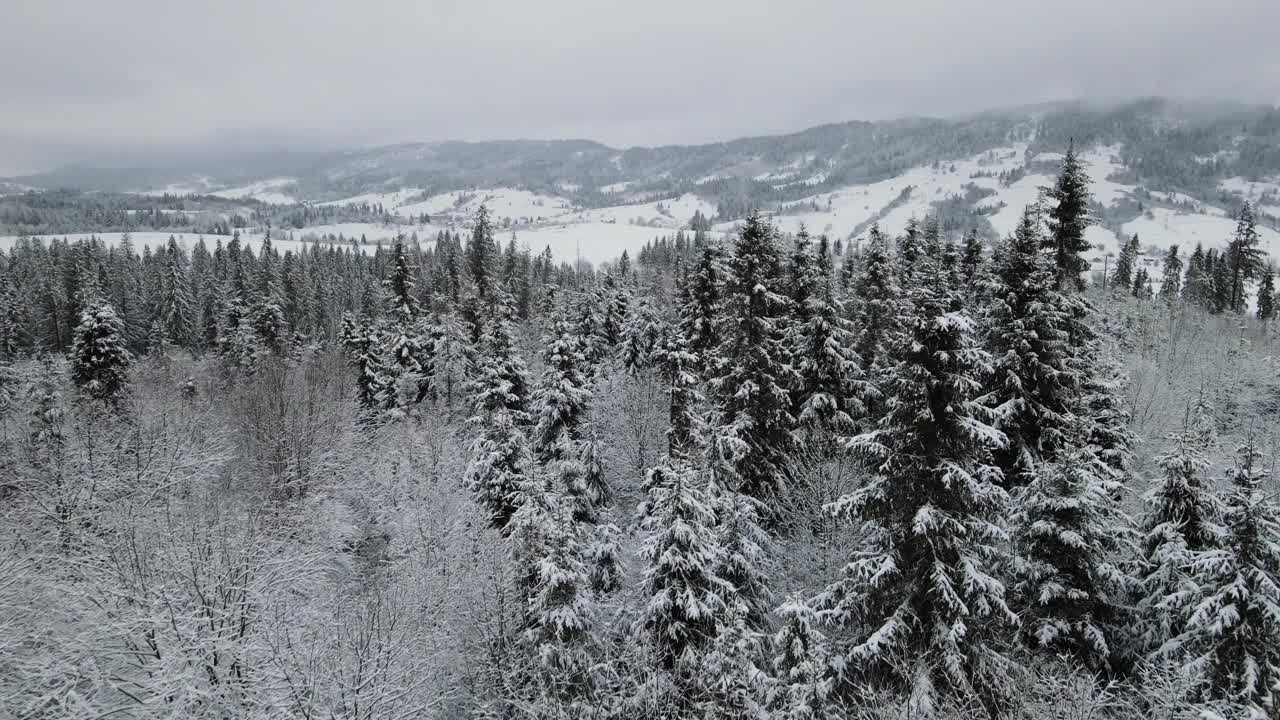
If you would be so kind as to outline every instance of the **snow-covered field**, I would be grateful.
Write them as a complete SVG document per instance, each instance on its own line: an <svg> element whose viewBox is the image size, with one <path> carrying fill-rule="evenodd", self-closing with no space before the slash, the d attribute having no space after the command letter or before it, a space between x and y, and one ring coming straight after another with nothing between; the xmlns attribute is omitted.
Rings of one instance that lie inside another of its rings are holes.
<svg viewBox="0 0 1280 720"><path fill-rule="evenodd" d="M1147 213L1122 227L1127 234L1137 233L1143 246L1154 245L1164 248L1177 244L1189 254L1199 242L1206 248L1223 248L1235 233L1236 221L1228 217L1199 214L1178 213L1164 208L1152 208ZM1280 234L1270 228L1259 225L1257 229L1262 249L1273 256L1280 252Z"/></svg>
<svg viewBox="0 0 1280 720"><path fill-rule="evenodd" d="M231 199L252 199L271 204L287 205L297 203L296 199L279 191L296 183L296 178L281 177L263 180L239 187L216 190L209 193L211 195Z"/></svg>
<svg viewBox="0 0 1280 720"><path fill-rule="evenodd" d="M670 234L668 230L616 223L585 222L541 227L519 231L516 236L517 245L526 245L535 256L549 246L554 257L571 262L578 258L594 264L598 264L618 258L625 249L633 259L646 243L660 236Z"/></svg>
<svg viewBox="0 0 1280 720"><path fill-rule="evenodd" d="M492 216L500 221L506 219L519 223L533 222L558 216L573 209L571 203L564 198L539 195L528 191L504 188L451 192L433 196L423 201L400 206L394 211L401 216L416 216L425 213L432 216L446 214L458 217L473 215L481 204L485 205Z"/></svg>
<svg viewBox="0 0 1280 720"><path fill-rule="evenodd" d="M657 228L677 229L686 227L697 211L709 218L716 214L716 206L691 193L687 193L678 198L642 204L614 206L605 208L582 210L555 217L556 222L598 222L622 224L642 225Z"/></svg>

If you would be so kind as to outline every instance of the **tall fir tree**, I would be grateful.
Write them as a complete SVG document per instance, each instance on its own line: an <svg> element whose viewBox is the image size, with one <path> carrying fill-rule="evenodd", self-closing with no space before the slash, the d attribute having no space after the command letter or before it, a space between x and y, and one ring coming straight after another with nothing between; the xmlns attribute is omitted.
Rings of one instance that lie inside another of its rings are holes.
<svg viewBox="0 0 1280 720"><path fill-rule="evenodd" d="M856 301L853 313L857 336L854 347L861 360L863 369L873 381L877 381L875 368L885 364L887 348L895 342L900 331L900 290L896 280L896 270L888 249L888 241L877 225L873 225L869 234L869 243L854 288Z"/></svg>
<svg viewBox="0 0 1280 720"><path fill-rule="evenodd" d="M1265 322L1274 318L1276 309L1276 296L1274 274L1274 269L1268 266L1262 272L1262 276L1257 293L1257 308L1256 312L1258 319Z"/></svg>
<svg viewBox="0 0 1280 720"><path fill-rule="evenodd" d="M1185 630L1169 644L1171 650L1187 652L1190 667L1204 679L1199 691L1202 700L1236 707L1227 717L1273 718L1280 709L1280 519L1280 508L1262 487L1267 474L1262 457L1250 443L1240 448L1231 480L1232 488L1226 500L1223 521L1227 531L1221 547L1196 554L1190 566L1198 587Z"/></svg>
<svg viewBox="0 0 1280 720"><path fill-rule="evenodd" d="M993 368L984 402L996 411L996 424L1010 441L994 453L1010 487L1030 484L1043 462L1053 462L1069 443L1067 430L1071 415L1071 405L1079 391L1080 380L1072 364L1072 350L1069 344L1067 311L1061 294L1055 287L1055 271L1052 258L1043 250L1038 207L1027 207L1014 234L1006 241L994 269L989 312L988 345L993 356Z"/></svg>
<svg viewBox="0 0 1280 720"><path fill-rule="evenodd" d="M999 638L1017 620L1005 601L1005 588L993 570L1003 562L1007 537L999 521L1008 504L999 469L990 463L990 451L1007 441L990 423L994 414L978 402L981 376L989 370L990 356L976 344L976 325L966 313L956 310L937 263L925 258L916 284L911 289L905 335L894 345L893 361L885 384L888 411L875 430L847 440L847 448L866 462L873 475L864 484L828 507L830 512L862 528L861 544L844 569L843 576L816 599L826 616L849 636L842 651L843 685L846 692L860 681L912 690L936 704L948 696L979 697L992 706L1009 679L1010 660L1003 655ZM904 657L916 663L907 670L897 663Z"/></svg>
<svg viewBox="0 0 1280 720"><path fill-rule="evenodd" d="M1053 656L1068 655L1095 672L1110 669L1115 655L1122 650L1118 631L1125 619L1123 611L1128 585L1126 576L1112 560L1124 547L1119 529L1127 526L1117 506L1118 484L1108 469L1086 451L1067 452L1060 462L1038 466L1029 485L1021 495L1013 520L1015 555L1011 591L1021 615L1022 632L1029 645Z"/></svg>
<svg viewBox="0 0 1280 720"><path fill-rule="evenodd" d="M1159 293L1161 299L1170 304L1177 302L1180 298L1183 273L1183 262L1178 253L1178 245L1171 245L1164 259L1161 287Z"/></svg>
<svg viewBox="0 0 1280 720"><path fill-rule="evenodd" d="M976 295L980 288L984 262L984 248L976 228L971 228L965 233L960 264L960 272L965 288L970 295Z"/></svg>
<svg viewBox="0 0 1280 720"><path fill-rule="evenodd" d="M1225 533L1220 524L1223 509L1220 501L1205 484L1205 474L1210 465L1206 454L1211 440L1209 433L1192 425L1190 411L1184 429L1168 438L1171 447L1155 459L1161 473L1143 496L1144 511L1138 525L1139 554L1135 566L1135 609L1140 623L1137 634L1137 651L1146 655L1158 652L1163 644L1184 632L1189 603L1194 597L1196 584L1188 569L1197 554L1219 546Z"/></svg>
<svg viewBox="0 0 1280 720"><path fill-rule="evenodd" d="M730 449L727 456L739 486L731 489L764 502L765 523L775 521L782 509L791 475L788 458L794 424L787 387L794 386L792 359L784 341L789 305L788 297L780 293L780 269L774 229L755 212L747 220L736 241L726 283L723 310L716 329L721 341L711 361L711 386L717 399L720 428L717 433Z"/></svg>
<svg viewBox="0 0 1280 720"><path fill-rule="evenodd" d="M533 479L532 455L525 428L531 423L528 413L528 372L518 350L509 318L502 316L487 325L477 352L478 361L468 385L473 413L469 423L477 433L470 449L470 460L464 480L487 513L491 527L505 532L518 508L520 494Z"/></svg>
<svg viewBox="0 0 1280 720"><path fill-rule="evenodd" d="M1247 306L1246 283L1259 277L1265 269L1265 252L1258 247L1260 240L1251 204L1247 202L1242 206L1237 218L1236 230L1225 251L1226 271L1229 288L1225 294L1227 298L1227 311L1238 313L1244 312Z"/></svg>
<svg viewBox="0 0 1280 720"><path fill-rule="evenodd" d="M1140 254L1140 247L1137 232L1122 242L1120 250L1112 276L1113 287L1119 290L1132 290L1134 267Z"/></svg>
<svg viewBox="0 0 1280 720"><path fill-rule="evenodd" d="M1207 306L1210 293L1208 285L1210 278L1207 272L1205 255L1202 245L1197 243L1196 248L1187 259L1185 276L1182 284L1183 296L1187 303L1203 308Z"/></svg>
<svg viewBox="0 0 1280 720"><path fill-rule="evenodd" d="M128 390L128 371L133 358L125 345L124 324L110 304L97 299L88 303L81 315L80 322L74 332L71 350L71 376L76 387L86 396L102 403L110 410L118 410Z"/></svg>
<svg viewBox="0 0 1280 720"><path fill-rule="evenodd" d="M1055 283L1059 290L1082 290L1086 284L1082 275L1090 265L1083 255L1090 247L1084 232L1091 223L1089 208L1090 201L1089 178L1077 155L1072 141L1069 146L1054 185L1047 193L1047 198L1052 201L1048 210L1048 220L1049 232L1045 239L1046 245L1052 252L1055 268Z"/></svg>

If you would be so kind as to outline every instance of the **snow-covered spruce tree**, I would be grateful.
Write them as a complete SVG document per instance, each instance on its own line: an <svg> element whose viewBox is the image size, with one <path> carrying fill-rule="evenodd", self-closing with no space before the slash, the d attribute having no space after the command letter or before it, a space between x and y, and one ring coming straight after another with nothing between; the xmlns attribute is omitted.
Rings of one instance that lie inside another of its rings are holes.
<svg viewBox="0 0 1280 720"><path fill-rule="evenodd" d="M722 563L722 552L715 529L716 517L706 491L707 483L686 459L664 457L660 463L649 471L646 481L646 497L639 510L645 535L639 553L646 563L644 574L645 604L635 624L635 631L648 636L660 668L669 673L677 690L676 696L689 704L697 701L694 690L700 681L698 674L701 656L715 638L717 619L726 613L725 597L733 589L714 572Z"/></svg>
<svg viewBox="0 0 1280 720"><path fill-rule="evenodd" d="M1192 428L1190 413L1183 431L1167 438L1172 447L1155 460L1162 473L1143 496L1144 512L1138 524L1140 554L1135 564L1135 606L1141 626L1137 636L1137 651L1150 655L1184 630L1188 602L1194 598L1195 583L1189 572L1195 554L1217 547L1224 532L1220 525L1222 510L1221 501L1204 485L1204 475L1210 464L1206 454L1210 440L1208 433Z"/></svg>
<svg viewBox="0 0 1280 720"><path fill-rule="evenodd" d="M1276 309L1276 297L1274 271L1271 267L1267 267L1263 272L1257 295L1257 308L1256 312L1258 319L1265 322L1274 318Z"/></svg>
<svg viewBox="0 0 1280 720"><path fill-rule="evenodd" d="M1045 238L1046 247L1052 252L1055 268L1055 282L1057 289L1063 291L1084 289L1085 281L1082 275L1088 268L1088 262L1081 254L1091 249L1084 232L1091 223L1089 208L1090 199L1089 188L1090 179L1077 156L1073 141L1069 146L1054 186L1047 191L1047 198L1051 201L1048 213L1049 234Z"/></svg>
<svg viewBox="0 0 1280 720"><path fill-rule="evenodd" d="M771 675L758 665L763 657L763 637L750 624L746 607L734 604L718 620L715 640L701 659L700 671L704 691L700 707L700 717L706 720L768 720L772 717L767 706L771 685Z"/></svg>
<svg viewBox="0 0 1280 720"><path fill-rule="evenodd" d="M984 267L984 251L982 242L979 238L976 228L972 228L964 235L962 252L960 260L960 273L966 292L971 295L977 294L981 288L981 280Z"/></svg>
<svg viewBox="0 0 1280 720"><path fill-rule="evenodd" d="M525 602L520 639L534 661L530 678L524 683L533 716L559 718L584 717L587 710L592 707L596 685L594 671L597 642L587 566L583 559L579 524L571 521L562 497L543 482L531 478L524 481L516 498L517 509L510 524L516 566L524 569L519 580L521 594Z"/></svg>
<svg viewBox="0 0 1280 720"><path fill-rule="evenodd" d="M1197 588L1185 631L1167 645L1167 650L1187 652L1192 667L1199 672L1203 682L1199 692L1201 700L1238 705L1243 712L1234 716L1266 720L1280 713L1280 508L1261 486L1266 474L1262 457L1251 444L1241 448L1231 479L1233 486L1225 501L1224 523L1227 533L1221 547L1197 553L1190 566Z"/></svg>
<svg viewBox="0 0 1280 720"><path fill-rule="evenodd" d="M1227 300L1227 310L1238 313L1242 312L1247 308L1246 282L1259 277L1265 268L1265 252L1258 247L1260 241L1252 208L1249 202L1245 202L1238 215L1236 230L1225 251L1226 272L1228 287L1225 293Z"/></svg>
<svg viewBox="0 0 1280 720"><path fill-rule="evenodd" d="M533 449L538 460L544 464L564 459L572 446L579 438L579 427L585 417L591 398L586 371L588 362L578 329L562 318L553 322L548 335L544 337L546 368L533 393L532 405L536 424L533 434Z"/></svg>
<svg viewBox="0 0 1280 720"><path fill-rule="evenodd" d="M476 297L481 305L491 302L498 280L496 262L497 248L495 244L493 223L486 205L481 204L473 220L472 233L465 249L466 265Z"/></svg>
<svg viewBox="0 0 1280 720"><path fill-rule="evenodd" d="M808 316L808 300L816 290L817 282L817 270L813 254L812 241L807 229L802 225L794 239L793 247L787 258L785 273L785 288L791 300L792 326L803 324Z"/></svg>
<svg viewBox="0 0 1280 720"><path fill-rule="evenodd" d="M1183 269L1183 262L1178 253L1178 245L1171 245L1165 257L1162 274L1162 284L1158 296L1167 303L1171 304L1177 302L1180 297Z"/></svg>
<svg viewBox="0 0 1280 720"><path fill-rule="evenodd" d="M732 448L736 441L732 435L717 437L711 450L709 473L711 501L717 517L717 538L723 553L716 574L728 584L724 587L731 589L725 597L726 606L741 607L746 625L755 632L763 632L773 601L770 586L769 558L774 554L770 536L761 528L762 502L735 489L742 484L733 471Z"/></svg>
<svg viewBox="0 0 1280 720"><path fill-rule="evenodd" d="M828 506L828 511L863 528L864 540L844 569L843 577L819 595L815 604L848 637L841 649L842 689L847 693L862 682L938 696L978 696L991 705L1009 679L1009 662L1001 652L1001 635L1018 621L1006 603L1004 587L991 569L1001 564L1008 539L999 521L1008 504L999 469L990 464L990 451L1007 441L990 423L993 413L978 402L981 375L989 370L990 356L975 343L976 325L965 312L953 310L953 297L944 285L937 264L925 258L910 294L905 334L895 345L885 384L888 411L875 430L846 440L847 449L866 461L873 473L866 484ZM903 655L919 660L917 676L907 678L894 659Z"/></svg>
<svg viewBox="0 0 1280 720"><path fill-rule="evenodd" d="M470 460L464 481L488 514L490 526L505 532L517 508L518 495L532 477L532 457L524 428L530 423L527 412L528 373L516 347L509 318L501 317L487 324L477 355L478 360L468 387L474 413L469 423L477 434L470 448Z"/></svg>
<svg viewBox="0 0 1280 720"><path fill-rule="evenodd" d="M623 331L621 360L625 371L634 376L651 366L656 351L670 330L669 326L659 315L647 297L642 297L637 304L636 309L629 317Z"/></svg>
<svg viewBox="0 0 1280 720"><path fill-rule="evenodd" d="M156 299L152 318L160 323L167 338L181 346L190 345L195 324L194 300L188 272L186 258L177 244L176 239L171 236L164 252L159 286L160 294Z"/></svg>
<svg viewBox="0 0 1280 720"><path fill-rule="evenodd" d="M415 282L402 235L397 237L392 253L392 267L390 276L382 282L387 294L387 308L391 323L385 338L384 356L389 358L388 369L390 375L386 405L402 408L425 399L429 389L429 379L426 366L430 364L427 350L420 338L421 333L417 323L420 312L420 304L416 296Z"/></svg>
<svg viewBox="0 0 1280 720"><path fill-rule="evenodd" d="M680 324L690 352L701 358L707 358L720 343L716 322L722 300L723 274L721 251L716 246L706 245L701 250L696 264L687 277L680 302Z"/></svg>
<svg viewBox="0 0 1280 720"><path fill-rule="evenodd" d="M857 335L854 348L861 360L863 371L869 373L871 380L877 381L875 367L884 367L888 347L894 343L901 328L900 290L895 279L895 269L886 238L877 225L873 225L869 234L869 241L854 287L855 303L853 315Z"/></svg>
<svg viewBox="0 0 1280 720"><path fill-rule="evenodd" d="M1121 243L1120 251L1111 278L1113 289L1128 291L1132 288L1134 267L1139 251L1138 235L1136 233Z"/></svg>
<svg viewBox="0 0 1280 720"><path fill-rule="evenodd" d="M789 305L788 298L778 292L780 269L774 229L755 212L747 220L737 239L725 288L723 310L716 324L721 341L710 361L711 387L716 396L721 427L716 434L732 438L732 453L726 457L739 485L728 489L762 501L762 521L769 525L779 519L791 476L788 458L794 424L787 388L794 385L794 373L784 334Z"/></svg>
<svg viewBox="0 0 1280 720"><path fill-rule="evenodd" d="M790 597L777 611L781 625L772 640L774 686L770 705L775 717L781 720L834 720L841 716L831 697L834 681L829 665L830 659L826 639L819 627L821 619L812 606L799 597Z"/></svg>
<svg viewBox="0 0 1280 720"><path fill-rule="evenodd" d="M597 287L595 294L601 310L601 337L607 351L612 351L620 345L630 314L631 299L629 289L621 284L613 273L606 273L604 279Z"/></svg>
<svg viewBox="0 0 1280 720"><path fill-rule="evenodd" d="M702 359L691 350L684 330L677 327L669 329L653 352L653 360L660 369L667 383L669 392L668 413L669 428L667 432L668 448L667 453L670 458L687 460L696 455L704 442L705 421L700 410L704 400L699 388L699 372L703 365Z"/></svg>
<svg viewBox="0 0 1280 720"><path fill-rule="evenodd" d="M1138 268L1134 276L1132 287L1132 296L1137 299L1147 299L1149 296L1148 291L1150 284L1149 274L1145 268Z"/></svg>
<svg viewBox="0 0 1280 720"><path fill-rule="evenodd" d="M1068 441L1066 430L1081 380L1071 364L1072 351L1068 343L1067 318L1061 294L1055 289L1053 260L1042 250L1039 209L1029 205L1013 235L1004 244L993 272L987 336L993 364L983 402L994 409L997 419L996 426L1007 435L1009 443L994 453L1008 486L1015 487L1030 483L1043 462L1053 462Z"/></svg>
<svg viewBox="0 0 1280 720"><path fill-rule="evenodd" d="M1011 594L1020 613L1023 636L1031 647L1055 656L1066 654L1094 672L1109 669L1113 654L1119 651L1116 629L1122 620L1127 576L1112 562L1122 545L1120 532L1129 525L1116 505L1117 485L1110 471L1086 450L1065 453L1057 462L1036 464L1030 482L1022 492L1013 518L1014 546Z"/></svg>
<svg viewBox="0 0 1280 720"><path fill-rule="evenodd" d="M1190 304L1204 308L1208 301L1208 277L1205 264L1206 260L1202 245L1198 243L1195 249L1189 257L1186 264L1186 270L1182 287L1183 298Z"/></svg>
<svg viewBox="0 0 1280 720"><path fill-rule="evenodd" d="M110 410L117 411L128 390L128 370L133 358L125 345L124 325L110 304L96 299L88 303L80 317L80 323L74 331L71 350L71 377L78 390L89 398L101 402Z"/></svg>
<svg viewBox="0 0 1280 720"><path fill-rule="evenodd" d="M924 240L918 220L913 215L907 222L903 236L897 240L897 258L898 270L905 284L909 284L913 278L915 267L925 253ZM877 226L872 226L874 231Z"/></svg>
<svg viewBox="0 0 1280 720"><path fill-rule="evenodd" d="M365 419L370 419L381 407L381 397L387 381L378 352L379 335L368 317L359 322L348 313L343 317L340 340L347 354L349 363L357 369L356 388L356 400Z"/></svg>
<svg viewBox="0 0 1280 720"><path fill-rule="evenodd" d="M821 239L818 260L809 264L793 257L791 271L792 294L796 316L787 333L787 340L793 354L797 376L793 396L794 414L800 426L823 435L836 433L851 434L854 420L866 415L866 400L875 394L874 387L863 379L861 359L854 350L854 331L845 316L843 305L835 296L829 264L825 236ZM797 253L803 242L797 238ZM807 254L807 237L803 244Z"/></svg>

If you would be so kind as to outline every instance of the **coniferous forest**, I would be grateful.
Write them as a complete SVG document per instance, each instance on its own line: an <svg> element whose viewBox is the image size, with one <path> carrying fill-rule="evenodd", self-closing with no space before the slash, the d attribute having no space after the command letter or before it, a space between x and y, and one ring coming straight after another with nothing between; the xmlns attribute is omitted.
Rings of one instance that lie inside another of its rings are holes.
<svg viewBox="0 0 1280 720"><path fill-rule="evenodd" d="M483 207L464 232L381 246L311 244L296 252L230 241L159 247L20 239L0 263L0 718L490 718L908 719L921 718L1280 718L1280 503L1274 478L1280 397L1274 277L1246 204L1222 250L1174 247L1149 270L1135 236L1105 274L1089 272L1090 180L1072 151L1012 235L994 243L926 216L899 228L872 226L857 243L776 231L767 217L753 212L732 235L678 232L598 268L505 244Z"/></svg>

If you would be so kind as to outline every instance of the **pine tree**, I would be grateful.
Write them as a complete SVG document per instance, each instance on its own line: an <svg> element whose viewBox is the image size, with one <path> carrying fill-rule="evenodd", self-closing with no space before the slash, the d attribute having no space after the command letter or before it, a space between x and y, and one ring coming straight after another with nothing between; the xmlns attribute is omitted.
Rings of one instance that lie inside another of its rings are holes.
<svg viewBox="0 0 1280 720"><path fill-rule="evenodd" d="M1170 304L1177 302L1180 296L1183 271L1183 261L1178 255L1178 245L1171 245L1164 261L1160 298Z"/></svg>
<svg viewBox="0 0 1280 720"><path fill-rule="evenodd" d="M532 681L534 712L537 717L580 717L592 706L596 683L593 670L597 648L594 613L590 600L588 570L582 556L578 524L569 521L567 509L558 495L535 480L525 480L517 504L518 509L511 521L511 532L518 566L526 569L520 583L526 602L521 640L535 662Z"/></svg>
<svg viewBox="0 0 1280 720"><path fill-rule="evenodd" d="M976 228L971 228L964 236L962 255L960 261L960 272L966 291L970 294L977 294L983 269L984 255L983 244L979 238Z"/></svg>
<svg viewBox="0 0 1280 720"><path fill-rule="evenodd" d="M529 383L527 370L516 348L509 319L504 317L488 325L477 353L478 362L468 386L474 415L468 422L478 433L470 448L470 460L464 480L488 514L491 527L505 532L516 510L519 495L532 476L532 456L524 429L530 422L526 408Z"/></svg>
<svg viewBox="0 0 1280 720"><path fill-rule="evenodd" d="M1239 705L1241 712L1234 717L1272 718L1280 708L1280 557L1280 508L1264 491L1261 484L1266 475L1260 455L1251 444L1241 447L1232 477L1233 490L1226 499L1224 521L1227 531L1221 547L1196 554L1190 568L1199 587L1184 632L1166 646L1168 650L1188 652L1191 669L1199 671L1204 682L1199 692L1202 700Z"/></svg>
<svg viewBox="0 0 1280 720"><path fill-rule="evenodd" d="M431 361L428 350L422 343L417 322L421 308L415 293L415 283L402 236L397 236L393 249L391 277L382 282L388 294L387 305L392 324L387 334L384 355L390 359L389 369L391 373L385 404L389 407L402 407L422 401L429 391L430 378L428 371Z"/></svg>
<svg viewBox="0 0 1280 720"><path fill-rule="evenodd" d="M741 606L731 606L717 624L717 633L710 649L701 659L700 674L703 679L705 696L701 703L700 717L706 720L770 720L771 716L767 708L767 697L769 690L769 675L756 664L762 653L762 640L758 632L749 625L746 611Z"/></svg>
<svg viewBox="0 0 1280 720"><path fill-rule="evenodd" d="M1276 306L1276 296L1274 276L1274 270L1268 267L1263 271L1257 297L1257 315L1258 319L1265 322L1274 318Z"/></svg>
<svg viewBox="0 0 1280 720"><path fill-rule="evenodd" d="M886 360L886 349L894 343L900 330L899 288L895 280L895 270L888 249L887 240L877 225L873 225L869 234L869 242L854 289L857 300L854 311L854 322L858 335L854 347L862 362L863 370L876 379L872 368Z"/></svg>
<svg viewBox="0 0 1280 720"><path fill-rule="evenodd" d="M671 330L646 298L640 298L635 311L628 319L622 334L622 364L627 373L634 376L649 368L660 345Z"/></svg>
<svg viewBox="0 0 1280 720"><path fill-rule="evenodd" d="M1181 634L1185 628L1188 601L1194 596L1195 583L1188 571L1196 554L1219 546L1224 531L1219 524L1223 509L1217 497L1204 486L1203 477L1210 464L1205 454L1210 438L1207 432L1192 427L1190 413L1184 431L1167 438L1173 447L1155 459L1162 475L1152 481L1150 489L1143 495L1144 513L1138 526L1140 553L1135 570L1137 584L1136 611L1143 624L1138 641L1139 649L1146 653L1157 651L1164 642Z"/></svg>
<svg viewBox="0 0 1280 720"><path fill-rule="evenodd" d="M366 420L381 406L381 397L388 382L377 350L379 339L375 328L367 318L358 323L349 313L342 318L341 341L348 355L349 361L357 370L357 393L356 400Z"/></svg>
<svg viewBox="0 0 1280 720"><path fill-rule="evenodd" d="M1112 277L1113 287L1118 289L1131 290L1133 283L1134 266L1140 254L1140 247L1137 234L1136 233L1128 239L1122 242L1120 251Z"/></svg>
<svg viewBox="0 0 1280 720"><path fill-rule="evenodd" d="M797 597L791 597L777 611L781 626L773 638L775 653L773 669L777 687L771 704L779 720L834 720L840 716L831 698L834 680L829 671L829 657L826 639L819 629L820 617L808 603Z"/></svg>
<svg viewBox="0 0 1280 720"><path fill-rule="evenodd" d="M472 235L466 247L467 268L470 274L476 297L482 306L492 300L496 284L495 273L495 256L497 252L495 245L493 225L487 207L482 204L477 211L473 224Z"/></svg>
<svg viewBox="0 0 1280 720"><path fill-rule="evenodd" d="M720 310L723 283L720 252L716 247L708 245L702 248L696 265L685 284L685 293L680 304L681 328L690 352L701 358L705 358L721 343L715 322Z"/></svg>
<svg viewBox="0 0 1280 720"><path fill-rule="evenodd" d="M128 369L132 362L132 355L125 346L124 325L110 304L98 300L89 302L81 315L80 322L74 333L71 351L71 377L77 388L89 398L103 403L110 410L117 411L128 390Z"/></svg>
<svg viewBox="0 0 1280 720"><path fill-rule="evenodd" d="M862 378L862 362L853 349L854 335L851 324L846 318L843 304L835 297L828 262L826 236L821 239L816 262L810 262L793 256L790 271L794 317L786 337L795 359L797 382L793 394L794 414L800 425L821 434L851 433L855 419L867 413L866 400L874 395L874 388ZM807 240L797 238L797 253L807 254Z"/></svg>
<svg viewBox="0 0 1280 720"><path fill-rule="evenodd" d="M544 464L564 459L575 453L573 446L580 438L580 427L585 417L592 396L585 373L587 361L581 339L574 327L562 318L553 323L548 335L544 337L546 368L534 392L533 399L536 426L533 433L533 446L536 457Z"/></svg>
<svg viewBox="0 0 1280 720"><path fill-rule="evenodd" d="M733 589L714 572L722 563L723 552L715 530L715 514L697 472L686 460L667 457L648 473L646 480L646 499L640 509L645 537L639 554L648 563L643 575L647 599L635 629L650 636L660 667L677 675L677 685L694 681L692 674L702 653L715 637L717 619L726 612L725 596Z"/></svg>
<svg viewBox="0 0 1280 720"><path fill-rule="evenodd" d="M1233 291L1232 274L1232 268L1225 253L1219 254L1211 250L1208 257L1208 265L1210 269L1210 288L1208 309L1211 313L1218 314L1228 311L1231 307L1231 296Z"/></svg>
<svg viewBox="0 0 1280 720"><path fill-rule="evenodd" d="M1203 308L1207 308L1210 295L1209 286L1210 278L1206 270L1206 259L1202 245L1198 243L1195 249L1189 257L1186 266L1186 271L1183 284L1183 297L1190 304Z"/></svg>
<svg viewBox="0 0 1280 720"><path fill-rule="evenodd" d="M689 343L682 330L673 327L660 341L654 352L654 361L661 369L668 385L668 457L679 460L688 460L696 454L702 443L705 423L699 408L704 400L698 389L698 371L704 365L699 357L689 350Z"/></svg>
<svg viewBox="0 0 1280 720"><path fill-rule="evenodd" d="M930 697L978 694L989 701L1007 681L1008 666L991 631L1017 622L1005 599L1005 589L989 568L999 566L1007 538L998 521L1007 504L1000 471L988 462L990 450L1006 442L1002 434L988 424L993 414L979 403L979 377L986 372L991 358L975 344L975 323L962 311L956 311L936 263L924 260L918 282L911 288L907 332L894 346L894 363L885 382L888 411L875 430L848 440L847 448L866 461L873 473L866 483L829 506L829 511L863 528L862 546L845 567L844 576L818 597L818 606L851 637L841 659L846 684L862 680L911 688ZM908 678L894 662L900 656L919 661L919 672Z"/></svg>
<svg viewBox="0 0 1280 720"><path fill-rule="evenodd" d="M1247 305L1245 283L1261 275L1265 267L1263 258L1265 254L1258 246L1260 240L1251 206L1247 201L1242 207L1238 216L1235 234L1228 244L1225 254L1229 287L1226 293L1228 299L1226 310L1238 313L1244 311Z"/></svg>
<svg viewBox="0 0 1280 720"><path fill-rule="evenodd" d="M1144 268L1139 268L1136 272L1133 280L1132 293L1133 297L1139 299L1148 299L1149 278L1148 271Z"/></svg>
<svg viewBox="0 0 1280 720"><path fill-rule="evenodd" d="M1090 180L1077 156L1072 142L1069 146L1054 186L1048 190L1047 197L1053 201L1048 214L1049 234L1046 238L1046 246L1052 250L1056 270L1055 279L1057 288L1062 291L1072 289L1083 290L1085 283L1082 273L1088 270L1089 263L1081 254L1091 249L1084 232L1091 223L1089 211L1090 198L1089 189Z"/></svg>
<svg viewBox="0 0 1280 720"><path fill-rule="evenodd" d="M773 228L753 212L740 232L730 263L722 314L716 326L721 342L711 361L711 386L717 397L721 428L717 433L731 449L727 458L740 485L731 489L764 502L765 523L776 521L792 474L787 460L794 420L790 412L790 398L787 388L794 385L791 358L783 338L789 307L788 299L777 291L780 280L778 256Z"/></svg>
<svg viewBox="0 0 1280 720"><path fill-rule="evenodd" d="M993 355L993 368L984 402L996 411L998 426L1010 441L995 454L1009 486L1022 486L1032 481L1042 462L1052 462L1068 443L1067 426L1080 380L1072 365L1072 351L1068 343L1068 320L1062 296L1055 288L1053 260L1042 250L1038 209L1028 206L1016 231L1005 243L994 271L987 343Z"/></svg>
<svg viewBox="0 0 1280 720"><path fill-rule="evenodd" d="M1031 646L1054 655L1070 654L1088 668L1097 671L1110 668L1113 654L1120 649L1114 638L1121 619L1126 577L1110 560L1122 547L1118 531L1122 518L1115 501L1118 485L1107 469L1085 450L1068 453L1060 462L1039 466L1021 498L1013 520L1015 551L1012 592L1021 611L1023 635Z"/></svg>
<svg viewBox="0 0 1280 720"><path fill-rule="evenodd" d="M189 346L192 342L191 331L195 324L194 302L192 294L186 259L175 239L171 235L163 257L163 266L160 277L160 292L152 318L162 326L166 339L183 346Z"/></svg>
<svg viewBox="0 0 1280 720"><path fill-rule="evenodd" d="M905 283L910 283L916 266L924 252L924 242L918 220L913 216L907 222L903 235L898 241L898 270ZM872 243L877 230L877 226L873 226L872 233Z"/></svg>

